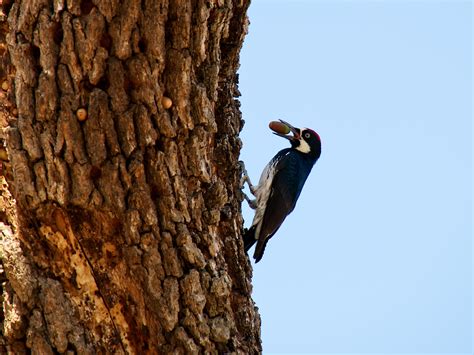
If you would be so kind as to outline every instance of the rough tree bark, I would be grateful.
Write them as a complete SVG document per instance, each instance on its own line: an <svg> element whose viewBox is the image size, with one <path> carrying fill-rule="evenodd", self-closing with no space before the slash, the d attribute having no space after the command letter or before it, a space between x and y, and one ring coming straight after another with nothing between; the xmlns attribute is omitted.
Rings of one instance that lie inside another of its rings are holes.
<svg viewBox="0 0 474 355"><path fill-rule="evenodd" d="M238 136L243 124L239 110L236 70L247 23L246 11L250 0L31 0L3 1L0 17L0 158L3 164L0 179L0 229L2 261L3 323L0 352L49 354L56 353L260 353L260 318L250 297L251 268L242 246L238 159L241 143ZM163 100L163 96L172 99L172 107Z"/></svg>

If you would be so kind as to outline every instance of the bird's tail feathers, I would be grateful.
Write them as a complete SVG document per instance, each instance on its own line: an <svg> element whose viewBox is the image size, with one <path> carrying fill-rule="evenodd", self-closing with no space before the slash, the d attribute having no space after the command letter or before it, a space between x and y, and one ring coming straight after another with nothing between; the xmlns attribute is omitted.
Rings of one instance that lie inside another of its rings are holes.
<svg viewBox="0 0 474 355"><path fill-rule="evenodd" d="M256 243L255 235L256 227L254 226L250 227L245 233L243 237L244 244L244 248L246 252Z"/></svg>
<svg viewBox="0 0 474 355"><path fill-rule="evenodd" d="M256 246L253 257L254 257L255 261L255 263L257 263L262 259L266 245L269 239L270 238L266 238L262 239L259 239Z"/></svg>

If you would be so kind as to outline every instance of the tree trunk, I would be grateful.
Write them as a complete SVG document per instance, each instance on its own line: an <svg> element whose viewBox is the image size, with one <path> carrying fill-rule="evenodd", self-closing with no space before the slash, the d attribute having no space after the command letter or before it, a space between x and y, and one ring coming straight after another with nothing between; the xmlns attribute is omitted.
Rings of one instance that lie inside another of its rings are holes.
<svg viewBox="0 0 474 355"><path fill-rule="evenodd" d="M260 352L260 319L251 299L251 268L242 246L238 156L241 145L238 135L243 125L238 103L237 76L239 53L248 24L246 13L249 0L55 0L4 1L0 22L0 158L3 164L0 179L0 231L3 266L3 329L0 352L45 354L60 353L256 353Z"/></svg>

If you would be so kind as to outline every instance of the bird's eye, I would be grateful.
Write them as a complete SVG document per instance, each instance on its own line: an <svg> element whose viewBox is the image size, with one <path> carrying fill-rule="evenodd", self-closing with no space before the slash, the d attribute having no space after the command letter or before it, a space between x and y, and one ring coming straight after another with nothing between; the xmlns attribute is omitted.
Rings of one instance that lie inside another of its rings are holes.
<svg viewBox="0 0 474 355"><path fill-rule="evenodd" d="M304 135L305 138L309 139L310 137L310 133L306 132Z"/></svg>

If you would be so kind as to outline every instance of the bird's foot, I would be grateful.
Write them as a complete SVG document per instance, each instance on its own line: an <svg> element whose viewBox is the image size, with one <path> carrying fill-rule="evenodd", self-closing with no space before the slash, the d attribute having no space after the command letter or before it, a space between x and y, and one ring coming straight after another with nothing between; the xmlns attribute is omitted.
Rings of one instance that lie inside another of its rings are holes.
<svg viewBox="0 0 474 355"><path fill-rule="evenodd" d="M257 204L256 199L250 199L243 191L242 193L250 208L255 209L257 208Z"/></svg>
<svg viewBox="0 0 474 355"><path fill-rule="evenodd" d="M255 195L256 188L253 186L249 177L247 171L245 167L245 163L243 161L239 161L238 163L240 168L242 172L242 176L240 182L240 189L243 189L246 181L252 194ZM247 201L249 201L248 197L244 194Z"/></svg>

